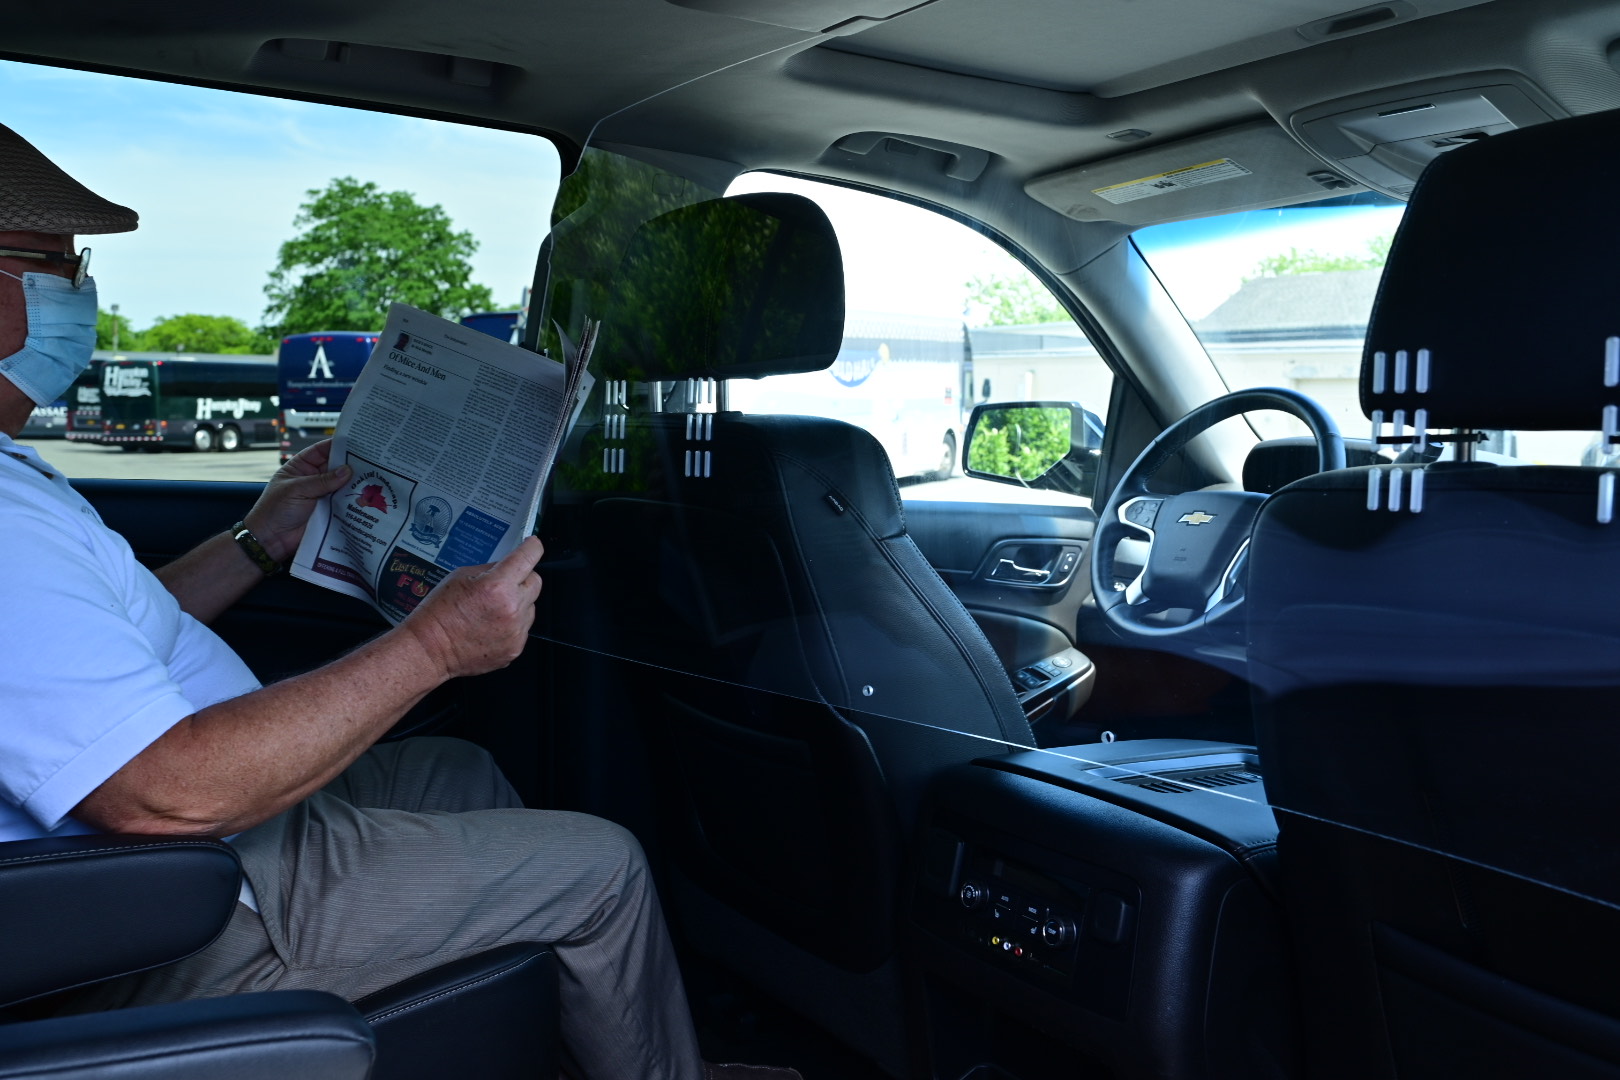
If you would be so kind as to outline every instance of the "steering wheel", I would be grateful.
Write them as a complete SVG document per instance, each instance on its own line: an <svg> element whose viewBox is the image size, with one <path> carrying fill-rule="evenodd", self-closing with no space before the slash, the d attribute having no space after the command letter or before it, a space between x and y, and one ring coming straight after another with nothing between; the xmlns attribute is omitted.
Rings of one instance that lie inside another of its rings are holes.
<svg viewBox="0 0 1620 1080"><path fill-rule="evenodd" d="M1238 588L1253 522L1267 495L1242 491L1198 491L1166 496L1149 491L1148 483L1157 471L1193 438L1223 420L1251 411L1274 410L1289 413L1306 423L1316 443L1318 472L1344 468L1345 448L1334 420L1320 405L1297 391L1279 387L1240 390L1199 406L1167 427L1130 465L1102 511L1091 544L1091 584L1096 603L1107 621L1126 638L1191 638L1230 624L1242 628L1232 616L1241 608L1242 594ZM1133 536L1150 544L1142 572L1121 589L1115 570L1115 553L1120 541Z"/></svg>

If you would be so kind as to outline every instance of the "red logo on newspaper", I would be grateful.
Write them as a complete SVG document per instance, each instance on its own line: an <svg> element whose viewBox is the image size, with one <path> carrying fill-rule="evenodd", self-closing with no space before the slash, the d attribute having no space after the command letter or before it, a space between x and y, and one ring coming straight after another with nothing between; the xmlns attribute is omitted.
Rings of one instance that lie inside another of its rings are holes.
<svg viewBox="0 0 1620 1080"><path fill-rule="evenodd" d="M356 501L356 506L373 508L379 512L386 514L389 508L383 493L383 488L381 484L366 484L363 488Z"/></svg>
<svg viewBox="0 0 1620 1080"><path fill-rule="evenodd" d="M349 482L346 493L346 516L356 523L371 529L382 518L400 507L400 501L395 482L398 478L378 468L360 470Z"/></svg>

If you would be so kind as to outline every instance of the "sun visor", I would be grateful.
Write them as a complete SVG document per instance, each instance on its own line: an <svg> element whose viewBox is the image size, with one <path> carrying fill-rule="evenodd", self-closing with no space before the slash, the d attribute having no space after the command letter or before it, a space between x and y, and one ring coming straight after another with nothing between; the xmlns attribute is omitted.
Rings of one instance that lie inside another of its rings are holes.
<svg viewBox="0 0 1620 1080"><path fill-rule="evenodd" d="M1137 226L1324 198L1363 190L1328 167L1269 119L1258 121L1078 166L1028 181L1024 189L1034 199L1068 217L1079 221L1109 220Z"/></svg>

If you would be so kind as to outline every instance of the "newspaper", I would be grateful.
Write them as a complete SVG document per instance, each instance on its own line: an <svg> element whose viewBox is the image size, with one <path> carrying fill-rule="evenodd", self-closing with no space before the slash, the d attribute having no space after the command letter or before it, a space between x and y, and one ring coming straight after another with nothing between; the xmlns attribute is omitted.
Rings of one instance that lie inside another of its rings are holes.
<svg viewBox="0 0 1620 1080"><path fill-rule="evenodd" d="M435 585L457 567L497 561L518 545L533 527L555 454L594 383L585 370L596 327L590 326L576 349L565 340L561 363L408 306L394 304L378 342L342 409L332 443L330 468L347 463L354 471L344 486L317 505L290 569L294 576L370 602L392 623L404 619Z"/></svg>

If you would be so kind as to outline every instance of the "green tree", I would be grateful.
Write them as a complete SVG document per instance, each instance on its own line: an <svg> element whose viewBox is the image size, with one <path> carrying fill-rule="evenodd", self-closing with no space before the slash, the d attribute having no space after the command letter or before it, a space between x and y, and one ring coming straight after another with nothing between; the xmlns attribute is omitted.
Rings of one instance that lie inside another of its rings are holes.
<svg viewBox="0 0 1620 1080"><path fill-rule="evenodd" d="M98 309L96 328L96 349L105 350L120 349L129 350L138 347L138 336L128 318L120 314L115 315L105 310Z"/></svg>
<svg viewBox="0 0 1620 1080"><path fill-rule="evenodd" d="M149 351L171 352L267 355L275 351L275 341L232 317L194 314L184 314L160 318L152 327L138 334L138 342L129 342L127 336L121 337L127 348L138 348Z"/></svg>
<svg viewBox="0 0 1620 1080"><path fill-rule="evenodd" d="M340 176L321 189L310 189L292 224L302 232L281 246L277 263L264 290L268 298L265 331L275 337L327 329L373 329L382 327L389 303L403 302L449 319L495 306L490 288L472 283L469 259L479 246L469 231L456 232L449 217L439 205L423 206L404 191L384 192L373 183Z"/></svg>
<svg viewBox="0 0 1620 1080"><path fill-rule="evenodd" d="M1019 325L1070 321L1070 316L1056 301L1047 288L1025 271L1014 275L999 273L976 277L965 283L970 307L978 310L977 320L983 325Z"/></svg>
<svg viewBox="0 0 1620 1080"><path fill-rule="evenodd" d="M1392 240L1391 235L1379 235L1367 241L1364 252L1360 254L1343 253L1339 254L1325 253L1311 249L1303 251L1292 247L1286 252L1267 256L1261 259L1253 272L1245 280L1283 275L1382 268L1387 259Z"/></svg>

